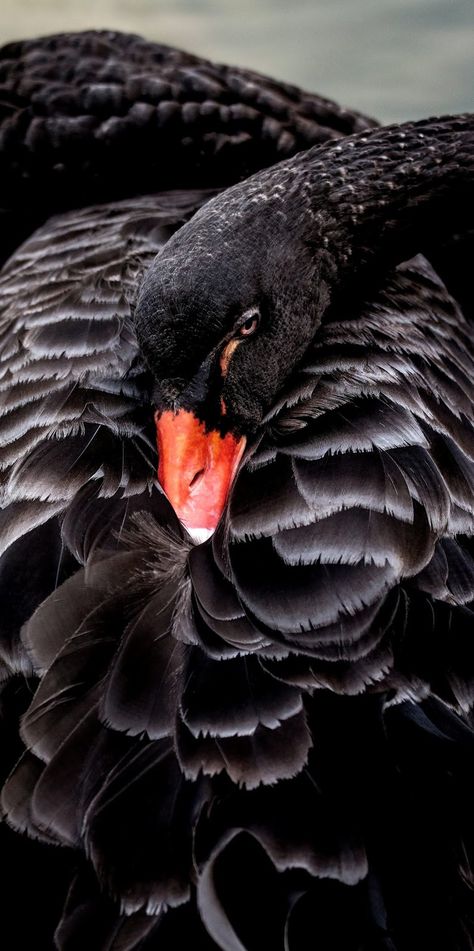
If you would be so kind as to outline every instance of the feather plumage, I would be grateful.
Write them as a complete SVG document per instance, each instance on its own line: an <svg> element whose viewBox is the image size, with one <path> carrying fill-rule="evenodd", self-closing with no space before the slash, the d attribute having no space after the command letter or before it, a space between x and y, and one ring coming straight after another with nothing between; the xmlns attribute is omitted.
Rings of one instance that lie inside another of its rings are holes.
<svg viewBox="0 0 474 951"><path fill-rule="evenodd" d="M18 248L0 273L1 592L10 601L0 626L5 680L15 671L41 678L23 713L20 731L26 750L4 785L3 808L9 825L43 841L77 848L80 866L54 939L61 950L130 951L195 943L197 948L301 950L309 946L406 951L414 946L468 951L473 930L468 861L474 846L469 828L473 735L468 719L474 700L471 643L474 593L473 526L474 358L471 327L427 261L419 256L386 275L358 301L337 300L272 409L239 472L224 520L210 543L193 548L156 483L151 378L140 355L132 322L139 278L166 240L212 195L204 186L225 184L302 147L371 125L369 120L258 76L213 65L127 36L87 34L44 41L13 45L3 51L7 92L20 96L27 118L7 120L1 160L11 176L0 176L12 213L27 193L38 195L28 221L18 211L16 242L44 219L42 199L64 166L56 213ZM23 141L41 162L16 182ZM126 141L126 159L106 183L111 157ZM129 197L135 159L141 162L140 195ZM72 172L79 182L75 211L68 183ZM154 193L173 182L181 191Z"/></svg>

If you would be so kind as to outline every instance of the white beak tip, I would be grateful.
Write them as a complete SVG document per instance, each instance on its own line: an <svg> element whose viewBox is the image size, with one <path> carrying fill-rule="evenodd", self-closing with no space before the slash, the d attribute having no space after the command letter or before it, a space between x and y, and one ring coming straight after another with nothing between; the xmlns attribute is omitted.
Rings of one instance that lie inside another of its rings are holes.
<svg viewBox="0 0 474 951"><path fill-rule="evenodd" d="M186 525L186 530L189 535L193 541L197 544L201 544L209 539L212 535L214 531L213 529L197 528L191 528Z"/></svg>

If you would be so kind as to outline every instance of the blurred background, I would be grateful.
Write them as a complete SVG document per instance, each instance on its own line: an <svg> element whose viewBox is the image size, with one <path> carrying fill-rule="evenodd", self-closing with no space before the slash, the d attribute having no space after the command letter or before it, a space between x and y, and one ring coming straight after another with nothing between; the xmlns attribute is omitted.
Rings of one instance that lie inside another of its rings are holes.
<svg viewBox="0 0 474 951"><path fill-rule="evenodd" d="M439 113L474 110L474 0L121 0L0 0L0 42L49 33L94 28L107 28L141 33L146 37L183 48L215 60L250 67L307 88L389 122Z"/></svg>

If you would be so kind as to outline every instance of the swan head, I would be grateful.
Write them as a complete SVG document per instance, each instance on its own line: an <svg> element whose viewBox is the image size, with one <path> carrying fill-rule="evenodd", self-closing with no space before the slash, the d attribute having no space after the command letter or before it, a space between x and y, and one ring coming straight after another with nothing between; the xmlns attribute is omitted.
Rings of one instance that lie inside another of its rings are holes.
<svg viewBox="0 0 474 951"><path fill-rule="evenodd" d="M323 281L318 287L314 252L288 218L282 195L260 176L257 189L252 179L213 199L170 239L145 276L135 311L137 338L154 380L154 402L159 458L159 481L185 526L201 538L203 531L212 532L218 523L246 445L250 445L283 385L313 338L325 298Z"/></svg>

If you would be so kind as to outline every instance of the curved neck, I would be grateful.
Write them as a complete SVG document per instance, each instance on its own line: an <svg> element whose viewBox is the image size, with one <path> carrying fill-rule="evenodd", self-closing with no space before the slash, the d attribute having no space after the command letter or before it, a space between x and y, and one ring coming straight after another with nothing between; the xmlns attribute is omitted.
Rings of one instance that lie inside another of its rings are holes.
<svg viewBox="0 0 474 951"><path fill-rule="evenodd" d="M321 275L332 284L346 273L354 275L367 266L393 265L456 231L462 230L472 221L474 184L474 115L465 115L418 121L357 134L334 144L314 148L286 163L294 176L294 185L305 205L305 217L311 232L310 239L321 258Z"/></svg>

